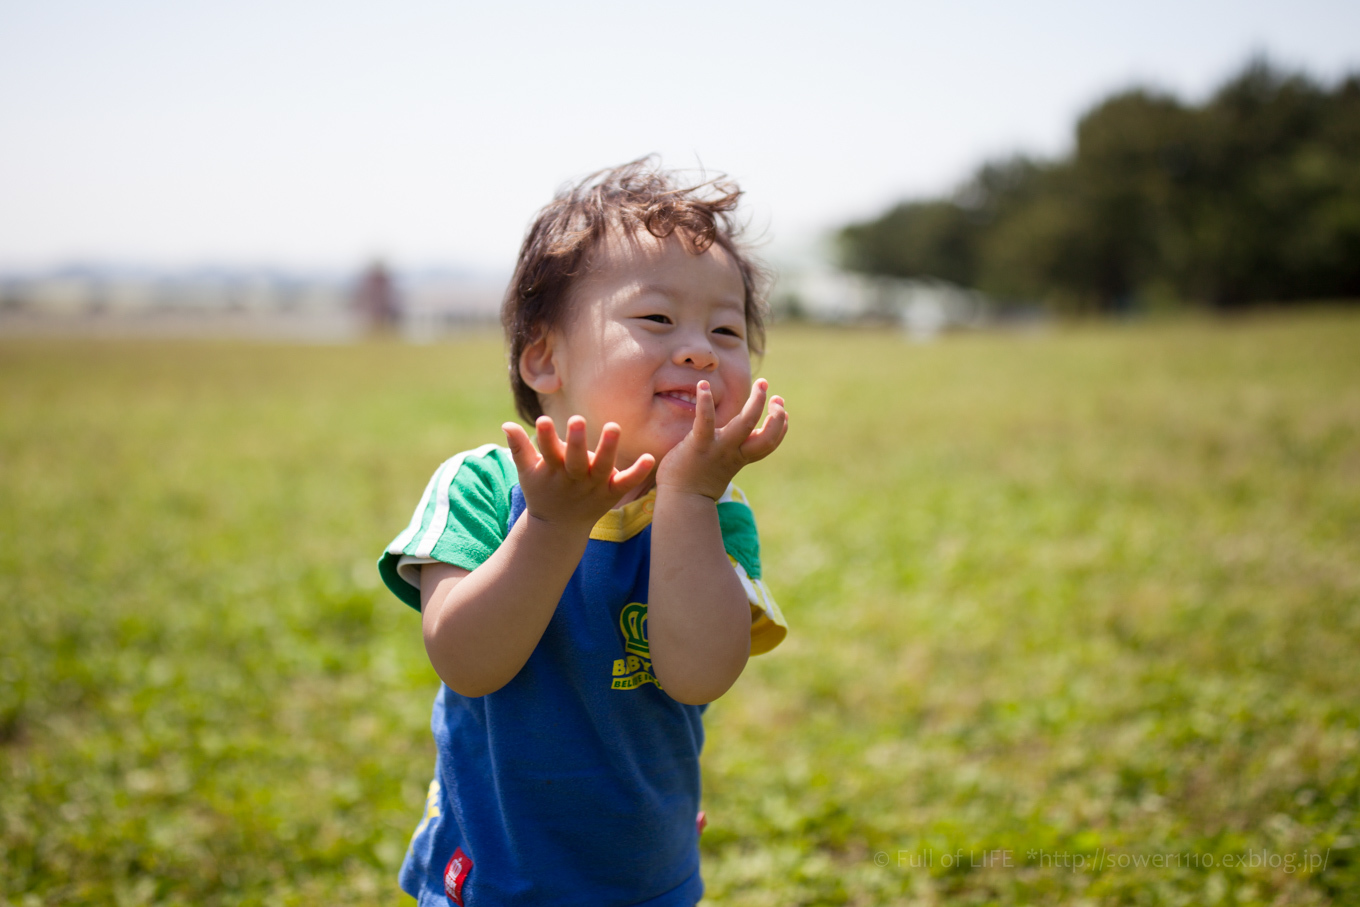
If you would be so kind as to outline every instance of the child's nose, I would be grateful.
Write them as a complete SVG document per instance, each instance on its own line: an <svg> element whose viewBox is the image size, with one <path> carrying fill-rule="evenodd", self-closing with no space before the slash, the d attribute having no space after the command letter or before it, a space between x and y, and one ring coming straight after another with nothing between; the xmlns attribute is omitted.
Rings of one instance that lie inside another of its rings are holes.
<svg viewBox="0 0 1360 907"><path fill-rule="evenodd" d="M707 370L715 368L717 364L717 358L712 348L706 341L693 339L677 348L675 360L678 364L686 365L703 370Z"/></svg>

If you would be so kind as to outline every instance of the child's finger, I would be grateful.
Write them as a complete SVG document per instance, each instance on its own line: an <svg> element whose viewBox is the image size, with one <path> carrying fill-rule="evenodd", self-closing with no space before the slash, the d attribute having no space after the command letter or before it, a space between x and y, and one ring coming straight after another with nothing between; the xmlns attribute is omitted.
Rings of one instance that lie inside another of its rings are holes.
<svg viewBox="0 0 1360 907"><path fill-rule="evenodd" d="M716 414L710 384L706 381L701 381L697 383L695 419L693 426L693 432L700 440L711 441L715 435L716 423Z"/></svg>
<svg viewBox="0 0 1360 907"><path fill-rule="evenodd" d="M764 431L770 424L772 418L778 413L782 413L784 417L784 425L787 429L787 414L784 401L782 397L776 395L771 398L769 409L763 422L760 431Z"/></svg>
<svg viewBox="0 0 1360 907"><path fill-rule="evenodd" d="M655 458L650 454L644 454L625 470L616 471L611 477L609 483L609 488L612 493L622 496L632 490L644 481L651 472L655 465Z"/></svg>
<svg viewBox="0 0 1360 907"><path fill-rule="evenodd" d="M544 415L537 419L535 425L539 453L543 461L551 468L558 469L564 467L563 456L563 445L556 432L555 426L551 417Z"/></svg>
<svg viewBox="0 0 1360 907"><path fill-rule="evenodd" d="M583 416L575 415L568 419L565 455L565 469L568 476L575 479L586 479L590 473L589 455L586 440L586 420Z"/></svg>
<svg viewBox="0 0 1360 907"><path fill-rule="evenodd" d="M730 422L725 431L730 431L732 435L745 441L759 423L761 414L765 406L765 400L768 389L768 382L762 378L753 383L751 392L740 413Z"/></svg>
<svg viewBox="0 0 1360 907"><path fill-rule="evenodd" d="M748 462L753 462L764 458L774 451L782 441L787 431L788 423L788 415L780 398L776 397L771 400L769 414L759 431L752 433L741 446L741 452Z"/></svg>
<svg viewBox="0 0 1360 907"><path fill-rule="evenodd" d="M507 437L508 446L518 471L522 476L533 470L537 464L539 457L523 428L518 423L508 422L503 424L502 428Z"/></svg>
<svg viewBox="0 0 1360 907"><path fill-rule="evenodd" d="M590 471L592 476L598 477L611 475L621 435L621 430L617 423L609 422L603 426L600 439L591 464Z"/></svg>

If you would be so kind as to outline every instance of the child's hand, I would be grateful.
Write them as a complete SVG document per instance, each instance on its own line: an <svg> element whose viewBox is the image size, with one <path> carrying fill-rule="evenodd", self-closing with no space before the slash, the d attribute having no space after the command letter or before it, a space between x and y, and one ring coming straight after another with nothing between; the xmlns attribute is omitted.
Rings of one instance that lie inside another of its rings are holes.
<svg viewBox="0 0 1360 907"><path fill-rule="evenodd" d="M570 528L591 527L625 495L647 478L656 462L650 454L644 454L626 470L615 470L614 463L621 432L620 427L611 422L604 425L596 452L590 452L586 444L586 420L578 415L568 419L566 443L559 438L552 419L546 415L538 418L535 425L538 442L536 451L520 424L509 422L503 425L530 515L545 522Z"/></svg>
<svg viewBox="0 0 1360 907"><path fill-rule="evenodd" d="M658 470L657 485L718 499L741 468L766 457L778 447L787 431L788 417L781 396L770 397L768 416L761 428L755 430L765 403L768 387L768 381L760 379L755 382L750 395L741 412L722 428L715 428L716 416L710 385L705 381L698 382L695 420L691 432L664 457Z"/></svg>

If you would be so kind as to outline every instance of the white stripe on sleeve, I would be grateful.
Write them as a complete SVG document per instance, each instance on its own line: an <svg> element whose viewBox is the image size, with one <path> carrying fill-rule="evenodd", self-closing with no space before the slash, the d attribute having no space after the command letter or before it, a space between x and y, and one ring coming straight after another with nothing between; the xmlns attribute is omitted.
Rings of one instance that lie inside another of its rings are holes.
<svg viewBox="0 0 1360 907"><path fill-rule="evenodd" d="M403 554L405 549L420 528L431 496L441 476L444 472L450 461L444 461L436 470L427 484L419 503L407 528L400 533L387 549L387 553L397 555Z"/></svg>
<svg viewBox="0 0 1360 907"><path fill-rule="evenodd" d="M451 487L466 458L471 457L481 457L496 449L496 444L488 443L472 451L463 452L448 461L434 489L436 508L429 523L413 551L409 552L412 556L419 558L429 557L435 545L443 533L447 525L450 505L449 496Z"/></svg>
<svg viewBox="0 0 1360 907"><path fill-rule="evenodd" d="M735 502L744 504L749 507L749 503L743 491L732 483L729 483L724 492L716 502L718 504L730 502Z"/></svg>

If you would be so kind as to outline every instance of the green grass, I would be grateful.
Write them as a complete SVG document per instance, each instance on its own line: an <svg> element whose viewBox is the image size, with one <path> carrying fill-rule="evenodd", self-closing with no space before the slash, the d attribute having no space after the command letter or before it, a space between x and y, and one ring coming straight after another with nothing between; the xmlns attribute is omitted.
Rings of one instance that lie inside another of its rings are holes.
<svg viewBox="0 0 1360 907"><path fill-rule="evenodd" d="M713 904L1344 904L1360 889L1360 316L1325 311L1222 323L1195 320L1062 330L1036 336L968 336L920 347L888 334L779 329L762 370L788 399L794 421L785 449L741 478L760 518L767 575L793 633L709 710L703 868ZM0 904L402 904L394 879L434 764L427 723L436 680L423 655L417 615L376 585L375 555L404 524L433 466L453 452L494 439L511 409L495 337L438 346L301 347L199 343L0 342ZM1325 870L1268 864L1330 850ZM974 865L999 848L1012 865Z"/></svg>

